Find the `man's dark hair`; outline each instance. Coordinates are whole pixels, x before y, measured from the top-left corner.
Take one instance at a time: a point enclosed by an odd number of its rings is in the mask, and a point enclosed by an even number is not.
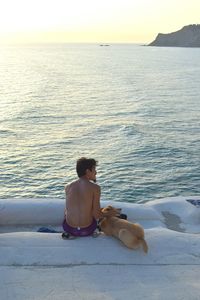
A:
[[[78,159],[77,162],[76,167],[76,171],[78,175],[79,178],[85,175],[86,174],[86,170],[89,169],[91,172],[92,170],[92,168],[96,167],[98,162],[95,159],[82,157],[83,158]]]

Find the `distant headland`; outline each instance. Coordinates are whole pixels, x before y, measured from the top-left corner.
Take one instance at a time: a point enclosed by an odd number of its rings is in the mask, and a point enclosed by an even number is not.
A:
[[[148,46],[173,47],[200,47],[200,24],[193,24],[191,25],[185,26],[181,29],[175,32],[169,33],[167,34],[159,33],[154,41],[149,44]]]

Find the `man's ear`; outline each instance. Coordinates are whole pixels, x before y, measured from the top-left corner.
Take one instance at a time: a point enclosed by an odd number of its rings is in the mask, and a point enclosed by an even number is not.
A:
[[[86,169],[85,174],[88,178],[88,175],[90,178],[90,172],[92,172],[88,169]]]

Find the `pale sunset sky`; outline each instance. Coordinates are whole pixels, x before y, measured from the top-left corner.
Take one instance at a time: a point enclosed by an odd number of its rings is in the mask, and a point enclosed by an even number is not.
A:
[[[7,43],[37,43],[41,42],[45,43],[76,42],[83,42],[112,43],[116,42],[133,43],[149,43],[154,39],[159,32],[163,33],[167,33],[179,30],[186,25],[200,23],[200,0],[0,0],[0,44]]]

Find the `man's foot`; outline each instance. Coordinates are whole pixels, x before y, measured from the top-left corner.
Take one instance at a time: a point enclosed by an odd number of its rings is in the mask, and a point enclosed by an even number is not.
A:
[[[63,232],[62,235],[62,239],[68,240],[71,239],[69,240],[74,239],[76,238],[76,237],[66,232]]]

